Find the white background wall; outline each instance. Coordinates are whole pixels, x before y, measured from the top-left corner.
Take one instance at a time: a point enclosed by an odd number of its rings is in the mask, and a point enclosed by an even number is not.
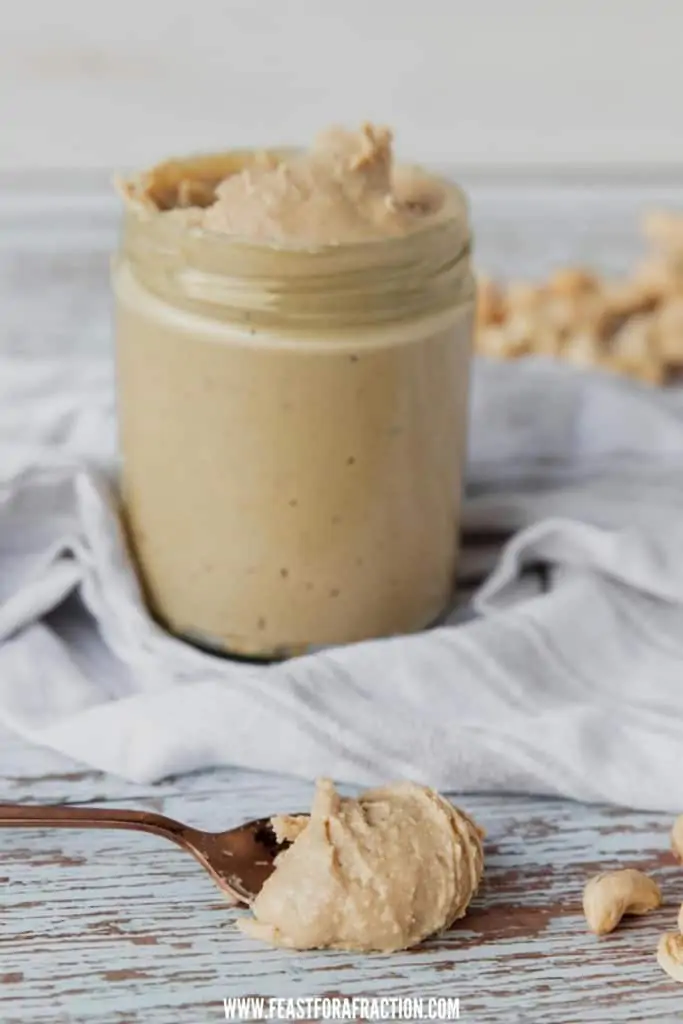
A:
[[[372,118],[394,125],[402,152],[421,160],[472,165],[683,165],[683,0],[251,0],[0,0],[0,167],[55,166],[124,166],[187,150],[267,142],[304,142],[323,124]]]

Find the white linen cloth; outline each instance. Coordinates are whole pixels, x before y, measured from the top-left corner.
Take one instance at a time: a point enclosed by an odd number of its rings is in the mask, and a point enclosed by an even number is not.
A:
[[[148,616],[120,536],[108,478],[115,454],[111,368],[107,359],[69,362],[4,355],[0,360],[0,724],[42,747],[139,782],[213,765],[232,765],[365,784],[404,776],[450,791],[525,791],[676,812],[683,803],[678,775],[683,742],[683,395],[538,361],[509,365],[479,364],[475,369],[462,576],[471,581],[494,569],[474,598],[475,618],[417,635],[330,649],[264,668],[209,656],[165,634]],[[497,538],[514,533],[498,558]]]

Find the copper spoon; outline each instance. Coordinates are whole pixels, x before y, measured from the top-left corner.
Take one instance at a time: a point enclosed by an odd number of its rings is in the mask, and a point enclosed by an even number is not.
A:
[[[250,904],[274,869],[274,859],[288,844],[278,842],[269,818],[254,820],[227,831],[216,833],[201,831],[158,813],[119,809],[80,808],[62,805],[27,805],[0,804],[0,827],[26,828],[123,829],[147,832],[172,841],[194,856],[222,890],[239,903]]]

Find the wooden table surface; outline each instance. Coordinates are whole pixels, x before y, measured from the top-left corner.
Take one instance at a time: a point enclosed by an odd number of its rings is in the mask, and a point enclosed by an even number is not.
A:
[[[101,1024],[202,1024],[225,1019],[223,1000],[235,996],[350,996],[459,997],[460,1019],[473,1022],[529,1021],[551,1023],[683,1020],[683,990],[660,971],[653,956],[660,932],[673,929],[683,894],[683,872],[668,853],[669,816],[522,796],[468,795],[457,798],[487,830],[485,881],[468,917],[449,933],[405,954],[361,956],[341,952],[303,953],[271,950],[242,937],[234,925],[236,914],[189,856],[153,837],[117,832],[0,831],[0,1020],[7,1024],[55,1021]],[[0,350],[28,358],[51,347],[67,360],[95,353],[110,358],[106,263],[116,234],[116,213],[98,178],[53,180],[48,194],[41,179],[6,177],[0,184]],[[683,203],[681,187],[645,181],[564,182],[490,180],[469,182],[480,241],[479,265],[520,275],[540,273],[550,265],[578,258],[615,272],[627,266],[637,253],[636,216],[645,205]],[[54,757],[37,772],[35,751],[5,732],[0,736],[0,801],[57,802],[150,808],[202,827],[220,829],[275,811],[307,807],[312,785],[287,778],[228,770],[205,772],[139,787]],[[581,913],[582,886],[592,872],[616,866],[637,866],[653,873],[663,887],[665,906],[643,919],[630,919],[613,935],[600,939],[588,934]]]

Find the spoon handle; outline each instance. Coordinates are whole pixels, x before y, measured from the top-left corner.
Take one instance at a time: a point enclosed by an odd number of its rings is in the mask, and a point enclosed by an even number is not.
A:
[[[153,812],[122,809],[110,809],[74,807],[67,805],[34,805],[0,804],[0,828],[22,828],[126,829],[146,832],[160,835],[182,845],[182,835],[190,830],[179,822],[160,814]]]

